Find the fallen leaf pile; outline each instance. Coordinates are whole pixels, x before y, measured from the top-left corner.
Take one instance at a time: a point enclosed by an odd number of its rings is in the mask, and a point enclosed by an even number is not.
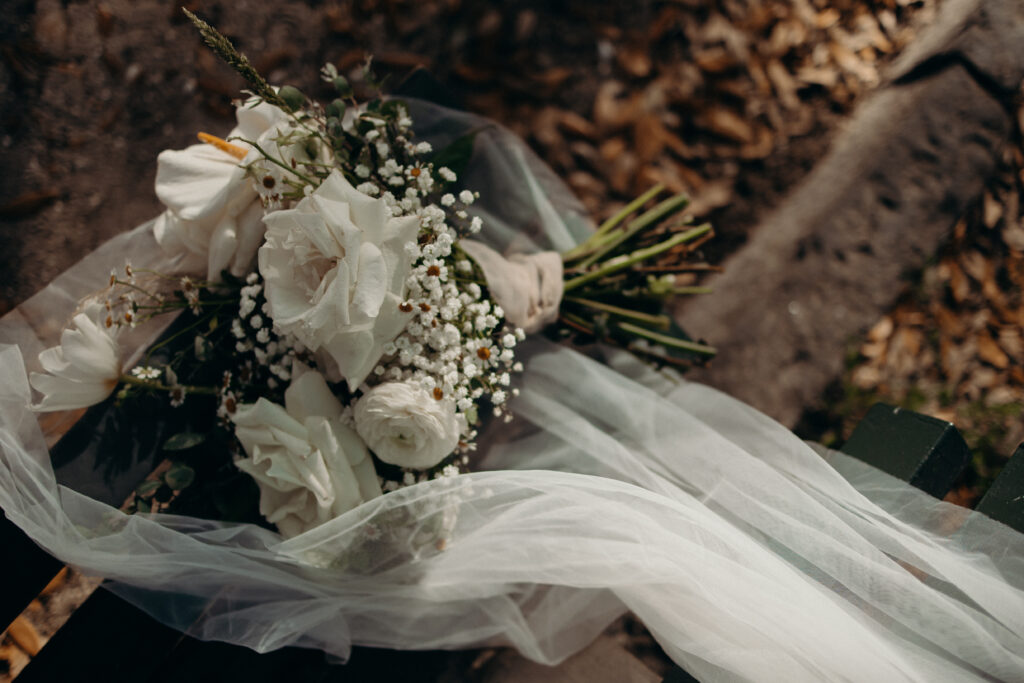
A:
[[[556,9],[537,3],[509,3],[501,7],[473,7],[455,0],[420,3],[414,11],[405,1],[383,1],[333,7],[328,12],[333,32],[355,44],[375,48],[375,62],[401,70],[421,63],[454,88],[470,109],[499,120],[530,142],[568,183],[593,213],[602,217],[657,182],[694,197],[692,213],[701,217],[737,199],[737,195],[759,191],[762,184],[749,178],[765,171],[764,160],[785,150],[790,140],[829,129],[862,92],[880,83],[879,65],[905,45],[936,12],[938,0],[739,0],[626,3],[569,3]],[[396,52],[372,38],[385,24],[407,39],[407,48]],[[362,64],[367,49],[355,46],[336,59],[341,70]],[[449,27],[442,44],[421,42],[431,21]],[[808,160],[801,169],[783,169],[786,190]]]

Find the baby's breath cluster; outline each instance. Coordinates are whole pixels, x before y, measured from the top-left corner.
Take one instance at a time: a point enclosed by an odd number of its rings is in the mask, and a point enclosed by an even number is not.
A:
[[[495,415],[512,417],[503,410],[508,398],[519,391],[511,388],[511,373],[522,369],[515,361],[514,346],[525,337],[523,330],[506,328],[503,310],[487,298],[480,282],[474,280],[475,268],[457,248],[458,232],[449,224],[447,211],[435,204],[422,205],[422,196],[409,191],[407,203],[395,203],[391,209],[397,213],[413,212],[421,222],[420,241],[406,245],[414,264],[406,280],[408,295],[399,308],[411,316],[410,322],[398,337],[384,346],[384,357],[374,369],[374,382],[399,381],[418,383],[434,400],[451,402],[458,413],[465,417],[466,431],[459,446],[461,453],[473,449],[479,421],[477,406],[481,400],[490,400]],[[464,192],[458,201],[465,207],[476,199],[472,193]],[[479,231],[480,221],[475,217],[469,223]]]
[[[235,341],[235,350],[243,363],[240,367],[239,376],[225,386],[225,395],[236,385],[249,385],[262,383],[271,390],[284,386],[290,381],[294,361],[305,358],[306,350],[296,338],[276,332],[269,314],[269,306],[264,296],[262,279],[257,271],[247,277],[245,286],[240,289],[237,316],[231,320],[231,334]]]

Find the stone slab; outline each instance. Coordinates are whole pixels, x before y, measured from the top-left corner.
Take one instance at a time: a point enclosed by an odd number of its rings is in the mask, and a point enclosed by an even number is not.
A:
[[[819,402],[827,384],[841,374],[845,348],[895,302],[906,277],[920,269],[942,244],[966,207],[979,197],[1012,127],[1004,105],[976,80],[970,68],[954,60],[938,70],[880,88],[859,107],[829,153],[785,202],[756,229],[748,243],[724,263],[724,272],[709,281],[715,293],[689,301],[677,317],[683,328],[720,348],[716,362],[687,376],[721,389],[757,407],[788,426],[793,426],[806,408]]]
[[[904,78],[928,63],[950,58],[960,59],[970,65],[999,88],[1008,93],[1015,91],[1024,79],[1024,3],[1020,0],[945,0],[941,6],[936,22],[914,42],[908,46],[894,62],[887,75],[894,80]]]

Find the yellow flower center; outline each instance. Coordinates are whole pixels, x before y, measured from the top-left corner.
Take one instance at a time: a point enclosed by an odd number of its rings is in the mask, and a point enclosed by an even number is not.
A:
[[[248,155],[248,150],[233,144],[223,139],[204,132],[197,132],[198,139],[207,144],[209,144],[224,152],[233,156],[240,160],[244,159]]]

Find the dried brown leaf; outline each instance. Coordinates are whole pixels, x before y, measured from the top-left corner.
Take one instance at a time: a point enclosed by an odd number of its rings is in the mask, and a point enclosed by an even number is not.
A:
[[[947,264],[949,272],[949,283],[950,291],[954,299],[958,303],[962,303],[970,296],[970,284],[960,267],[954,262],[951,261]]]
[[[703,112],[697,119],[697,125],[716,134],[736,142],[745,143],[751,143],[754,139],[754,131],[748,122],[731,110],[720,107],[711,107]]]
[[[985,191],[983,198],[983,220],[985,227],[990,229],[996,226],[1003,214],[1003,206],[989,191]]]
[[[454,73],[459,77],[467,82],[479,84],[491,81],[494,77],[493,72],[487,69],[461,62],[456,64],[453,68]]]
[[[872,342],[877,342],[887,340],[892,334],[894,330],[894,322],[891,316],[885,315],[867,332],[867,339]]]
[[[799,108],[801,103],[797,95],[798,83],[782,64],[779,60],[772,60],[767,64],[766,71],[768,76],[784,107],[791,110]]]
[[[636,100],[632,97],[624,97],[625,88],[620,81],[610,80],[601,84],[595,97],[593,108],[593,118],[598,127],[606,132],[620,128],[635,118]]]
[[[652,61],[646,50],[637,46],[626,46],[619,49],[616,54],[616,59],[621,68],[634,78],[645,78],[651,73],[652,67]]]
[[[573,70],[567,67],[554,67],[537,73],[531,74],[530,79],[545,87],[549,92],[561,88],[565,83],[573,74]]]
[[[696,52],[694,56],[694,61],[699,69],[705,72],[714,74],[718,74],[734,68],[742,64],[736,57],[736,56],[721,46],[715,46],[710,48]]]
[[[600,145],[599,150],[600,156],[606,161],[612,161],[619,156],[626,152],[628,146],[624,139],[618,137],[614,137],[606,140]]]
[[[562,129],[574,136],[594,140],[598,137],[598,132],[596,126],[591,121],[576,113],[568,110],[561,110],[558,122]]]
[[[1005,369],[1009,367],[1009,358],[987,331],[978,335],[977,342],[978,355],[982,360],[999,369]]]
[[[727,205],[732,201],[734,188],[732,180],[721,179],[710,182],[706,182],[701,189],[693,198],[688,208],[688,213],[701,218],[714,210]]]
[[[46,188],[38,190],[26,192],[0,206],[0,219],[18,219],[33,215],[55,201],[61,195],[56,188]]]
[[[759,126],[756,131],[756,140],[752,143],[741,146],[739,150],[739,156],[743,159],[763,159],[769,156],[774,149],[774,137],[771,131],[765,126]]]
[[[804,43],[807,38],[807,26],[802,22],[796,19],[786,19],[776,24],[766,45],[764,45],[766,54],[775,57],[782,57],[795,47]]]
[[[797,78],[805,83],[823,86],[827,89],[831,89],[836,86],[839,78],[838,72],[833,68],[823,68],[808,66],[797,70],[796,74]]]

